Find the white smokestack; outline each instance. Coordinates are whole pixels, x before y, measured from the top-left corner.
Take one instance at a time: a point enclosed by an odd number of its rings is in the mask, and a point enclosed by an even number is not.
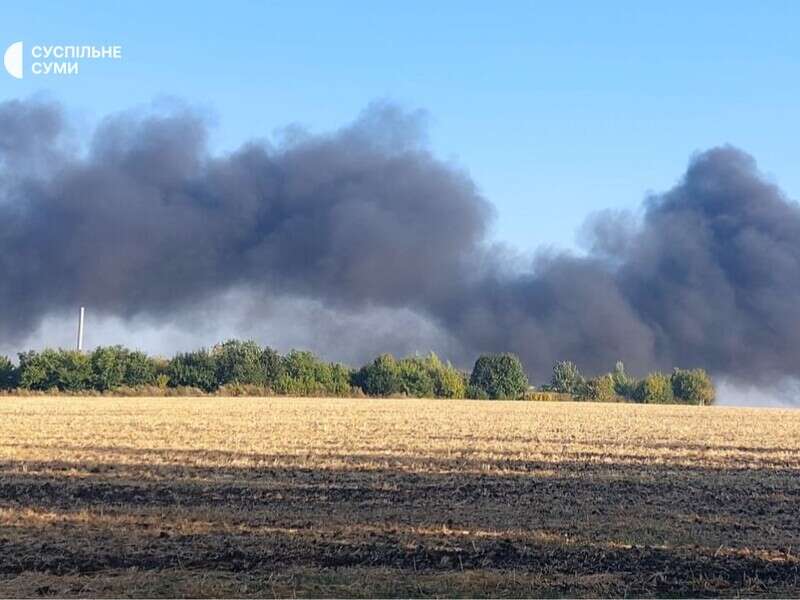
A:
[[[78,328],[77,349],[79,352],[83,350],[84,322],[85,310],[84,306],[80,307]]]

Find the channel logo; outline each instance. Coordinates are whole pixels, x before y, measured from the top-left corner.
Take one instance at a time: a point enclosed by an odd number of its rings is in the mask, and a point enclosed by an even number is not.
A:
[[[28,74],[32,76],[74,76],[80,73],[82,64],[100,60],[118,60],[122,58],[122,46],[107,44],[102,45],[84,44],[31,44],[29,53],[31,60],[29,65],[25,59],[25,50],[22,40],[9,45],[4,54],[4,66],[9,75],[17,79],[22,79],[27,68]]]
[[[17,79],[22,79],[24,74],[23,53],[23,42],[19,41],[12,44],[6,49],[4,56],[4,66],[7,72],[13,77]]]

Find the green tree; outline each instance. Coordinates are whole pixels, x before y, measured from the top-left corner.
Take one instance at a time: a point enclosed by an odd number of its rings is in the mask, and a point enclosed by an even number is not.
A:
[[[55,388],[55,362],[51,352],[46,350],[41,353],[32,350],[19,353],[18,381],[20,388],[34,390],[43,390]]]
[[[156,377],[156,362],[140,351],[133,351],[118,345],[109,347],[98,347],[89,357],[92,373],[92,388],[101,391],[105,391],[123,386],[133,387],[154,384]]]
[[[200,388],[205,391],[209,392],[218,388],[216,376],[216,363],[213,355],[205,349],[178,354],[170,361],[167,371],[169,378],[169,386],[174,387],[184,386]]]
[[[92,387],[100,391],[104,391],[122,386],[125,380],[126,360],[127,350],[120,346],[114,346],[110,347],[98,347],[90,354],[90,360],[92,375]]]
[[[617,361],[612,376],[613,381],[616,394],[625,398],[632,399],[637,383],[635,379],[626,374],[624,365],[622,361]]]
[[[17,369],[9,359],[5,356],[0,356],[0,390],[10,390],[16,387],[17,381]]]
[[[326,393],[335,396],[348,396],[352,394],[352,387],[351,382],[353,369],[339,363],[326,363],[325,368]]]
[[[424,359],[424,363],[430,375],[433,382],[434,392],[434,396],[440,398],[464,398],[466,394],[467,380],[465,374],[453,367],[449,362],[443,363],[433,352]]]
[[[92,374],[89,356],[80,352],[60,349],[45,349],[40,352],[32,351],[19,354],[19,386],[25,389],[40,390],[56,389],[73,392],[92,388]]]
[[[610,373],[590,379],[586,382],[578,397],[582,400],[597,402],[611,402],[618,401],[619,397],[616,393],[613,377]]]
[[[434,396],[434,381],[432,375],[432,370],[423,358],[416,357],[410,357],[402,359],[398,363],[398,382],[399,386],[398,393],[410,397],[425,397],[429,398]]]
[[[351,371],[343,365],[321,361],[311,352],[292,350],[282,360],[282,371],[276,384],[275,390],[279,393],[285,394],[308,395],[322,394],[338,396],[345,395],[350,392]]]
[[[124,385],[132,387],[151,385],[155,384],[160,368],[160,361],[150,357],[144,353],[139,351],[127,351],[125,357],[125,364]]]
[[[710,405],[714,403],[716,395],[715,389],[712,380],[705,370],[701,369],[685,370],[676,368],[671,375],[671,385],[674,397],[681,403],[700,405]]]
[[[353,384],[361,389],[366,395],[377,396],[405,395],[411,397],[430,397],[463,398],[466,392],[466,383],[465,376],[451,365],[443,363],[433,352],[432,353],[424,357],[408,357],[398,360],[389,354],[382,355],[360,369],[353,375]]]
[[[636,402],[649,404],[666,404],[673,403],[674,400],[670,378],[660,373],[653,373],[648,375],[640,381],[636,388],[634,396]]]
[[[267,384],[267,371],[263,362],[265,355],[263,349],[254,341],[229,340],[214,347],[212,351],[216,366],[216,378],[218,386],[233,384],[257,385],[262,386]]]
[[[582,392],[585,384],[585,380],[574,363],[567,361],[562,361],[554,364],[552,378],[548,390],[556,392],[570,394],[574,396],[579,396]]]
[[[277,390],[277,383],[283,372],[283,363],[282,358],[278,352],[269,347],[264,347],[260,360],[261,365],[264,371],[264,383],[273,390]]]
[[[353,383],[369,396],[376,396],[383,397],[396,394],[399,387],[400,370],[395,357],[390,354],[382,354],[376,358],[370,363],[362,367],[354,374]]]
[[[92,373],[89,355],[82,352],[61,350],[60,352],[61,358],[58,374],[58,386],[61,390],[74,392],[91,389],[92,387]]]
[[[477,359],[470,377],[470,388],[474,396],[485,396],[492,399],[517,399],[522,397],[528,387],[528,380],[518,357],[512,354],[506,353],[505,354],[483,355]]]

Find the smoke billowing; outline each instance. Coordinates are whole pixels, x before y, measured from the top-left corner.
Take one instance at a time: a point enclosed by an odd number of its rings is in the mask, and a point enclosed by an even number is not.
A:
[[[647,200],[641,218],[610,212],[594,214],[585,225],[586,255],[542,254],[525,265],[486,241],[493,210],[467,174],[429,154],[422,118],[382,103],[370,107],[352,124],[326,136],[296,132],[278,145],[248,144],[226,157],[209,155],[205,122],[193,113],[129,114],[109,118],[98,127],[86,152],[76,152],[58,105],[16,101],[0,105],[0,336],[5,340],[23,340],[50,315],[85,304],[95,313],[134,322],[139,318],[172,324],[206,302],[233,297],[247,297],[246,317],[265,344],[286,332],[260,330],[261,319],[290,331],[332,330],[330,319],[352,324],[360,313],[373,322],[364,330],[363,356],[357,343],[341,356],[366,358],[385,334],[389,351],[404,347],[402,339],[421,339],[409,322],[431,324],[422,339],[440,336],[455,361],[467,365],[480,352],[506,350],[517,352],[538,382],[558,359],[571,359],[589,373],[610,369],[619,358],[634,372],[676,366],[703,366],[715,373],[753,382],[768,378],[800,376],[800,208],[759,175],[753,158],[732,147],[716,148],[695,156],[677,187]],[[272,307],[312,305],[318,318],[302,318],[303,311],[275,324]],[[405,315],[399,329],[373,321]]]

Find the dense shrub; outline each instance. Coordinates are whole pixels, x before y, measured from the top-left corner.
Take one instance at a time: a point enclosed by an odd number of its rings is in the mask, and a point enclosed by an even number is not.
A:
[[[148,361],[154,370],[154,379],[153,386],[162,389],[168,388],[170,379],[169,374],[171,360],[160,357],[147,357]]]
[[[414,357],[412,358],[406,358],[398,361],[398,382],[399,388],[396,393],[409,397],[434,397],[434,383],[430,372],[425,363],[424,359]]]
[[[282,358],[278,352],[269,347],[265,347],[262,351],[261,360],[261,365],[264,371],[265,377],[265,384],[274,390],[278,380],[283,372],[283,362]]]
[[[92,389],[92,371],[89,356],[77,351],[46,349],[40,352],[32,351],[21,353],[19,357],[18,386],[24,389],[41,390],[55,389],[71,392]]]
[[[612,374],[607,374],[599,376],[586,381],[578,395],[579,399],[587,401],[600,402],[612,402],[621,401],[616,392],[614,380]]]
[[[142,352],[132,351],[121,346],[113,346],[111,347],[99,347],[92,352],[89,359],[92,373],[92,388],[101,391],[105,391],[124,386],[131,387],[151,385],[155,384],[157,367],[155,361]]]
[[[158,359],[153,358],[140,351],[129,351],[126,356],[126,364],[124,380],[124,385],[129,386],[150,386],[156,384],[159,373],[165,370],[167,363]]]
[[[16,387],[17,372],[16,368],[10,360],[5,356],[0,356],[0,390],[9,390]]]
[[[569,361],[562,361],[554,364],[552,379],[550,384],[547,390],[559,393],[565,393],[577,396],[583,392],[585,381],[575,364]]]
[[[434,391],[434,396],[438,398],[464,398],[466,393],[467,383],[467,378],[466,374],[458,370],[449,363],[443,363],[435,354],[431,353],[425,360],[425,364],[430,374],[433,381]]]
[[[275,384],[275,391],[281,394],[296,395],[321,395],[344,396],[350,392],[351,370],[344,366],[336,363],[328,363],[320,360],[311,352],[292,350],[281,361],[281,371]]]
[[[433,397],[446,398],[463,398],[466,391],[466,376],[448,363],[443,363],[434,353],[424,357],[409,357],[398,360],[389,354],[382,355],[360,369],[353,375],[353,383],[367,395],[382,396]]]
[[[124,354],[125,350],[119,346],[112,347],[98,347],[90,356],[90,361],[92,373],[92,383],[94,388],[103,391],[118,387],[123,385],[125,374],[126,363]]]
[[[670,378],[660,373],[652,373],[639,382],[634,393],[634,401],[649,404],[664,404],[673,403],[674,400]]]
[[[169,387],[195,387],[207,392],[215,390],[218,386],[216,378],[216,363],[213,355],[204,349],[196,351],[178,354],[169,361],[167,372],[169,379]]]
[[[124,397],[176,397],[199,396],[208,394],[208,392],[199,388],[182,386],[178,387],[161,386],[155,384],[153,385],[123,386],[117,387],[104,392],[93,392],[96,394],[102,394],[103,396]]]
[[[54,351],[50,351],[46,350],[41,353],[31,350],[19,354],[18,380],[18,384],[20,388],[32,390],[44,390],[56,387],[57,375],[57,361],[54,355]]]
[[[399,368],[397,364],[397,360],[390,354],[384,354],[379,356],[356,372],[353,377],[353,383],[358,387],[366,394],[372,396],[390,396],[396,393],[399,388]]]
[[[269,397],[275,394],[274,390],[270,387],[247,384],[232,383],[220,387],[216,390],[215,394],[219,396],[232,397]]]
[[[492,399],[487,391],[483,387],[476,385],[468,384],[466,394],[468,399],[483,400],[487,400]],[[524,392],[523,397],[524,399]]]
[[[713,404],[715,397],[715,390],[711,379],[703,369],[684,370],[676,368],[671,376],[671,385],[674,397],[679,402],[688,404],[703,405],[708,405]]]
[[[523,394],[523,399],[527,401],[554,402],[573,401],[574,397],[568,394],[564,394],[545,390],[538,390],[530,388]]]
[[[626,374],[624,365],[622,361],[618,361],[615,366],[615,368],[611,375],[614,385],[615,393],[623,398],[632,399],[638,382],[632,377]]]
[[[471,396],[476,398],[485,397],[493,399],[517,399],[522,397],[528,387],[528,380],[518,357],[512,354],[506,354],[483,355],[478,358],[474,366],[470,379],[470,386]]]
[[[212,353],[215,362],[217,386],[236,384],[262,386],[267,385],[267,371],[263,362],[265,357],[262,349],[257,343],[250,341],[229,340],[214,347]]]

